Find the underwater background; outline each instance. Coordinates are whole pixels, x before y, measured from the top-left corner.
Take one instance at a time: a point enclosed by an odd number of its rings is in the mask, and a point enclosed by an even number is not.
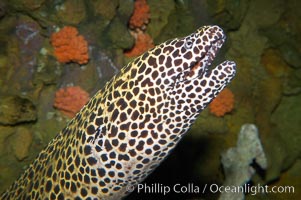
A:
[[[0,194],[24,171],[37,155],[94,94],[98,90],[129,61],[155,45],[172,38],[188,35],[203,25],[216,24],[223,28],[227,36],[227,41],[215,62],[218,63],[226,58],[237,62],[237,74],[232,82],[200,116],[194,125],[172,153],[145,181],[148,186],[155,185],[172,186],[178,183],[187,187],[192,184],[201,188],[208,184],[224,185],[226,181],[237,184],[240,177],[249,177],[242,184],[276,186],[280,188],[287,186],[294,186],[294,192],[282,191],[266,193],[245,194],[245,199],[301,199],[301,33],[301,2],[297,0],[192,0],[89,0],[0,0]],[[141,193],[134,192],[125,199],[221,199],[219,192],[193,193],[195,192],[170,193],[163,195],[155,192]],[[251,147],[259,151],[260,157],[250,156],[250,144],[239,147],[241,127],[246,124],[253,124],[257,127],[258,133],[255,138],[263,148]],[[226,167],[225,156],[229,150],[236,147],[244,153],[234,156],[235,166]]]

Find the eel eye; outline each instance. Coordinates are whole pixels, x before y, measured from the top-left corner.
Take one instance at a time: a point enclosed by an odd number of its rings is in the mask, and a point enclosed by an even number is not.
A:
[[[190,49],[192,47],[193,43],[191,39],[187,39],[184,44],[185,49]]]

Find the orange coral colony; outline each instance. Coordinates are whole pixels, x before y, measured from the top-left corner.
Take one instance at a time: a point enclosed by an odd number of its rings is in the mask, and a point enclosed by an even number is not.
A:
[[[144,33],[146,26],[149,22],[150,14],[150,10],[149,5],[148,5],[146,0],[135,0],[134,6],[134,10],[129,22],[129,27],[133,30],[129,33],[135,38],[135,44],[132,49],[125,51],[125,56],[130,57],[135,57],[140,55],[151,48],[155,47],[154,46],[152,38],[148,34]]]
[[[124,55],[128,57],[135,57],[140,55],[151,48],[155,47],[154,46],[152,38],[147,34],[140,31],[136,34],[135,35],[136,41],[135,39],[135,44],[133,48],[127,51],[125,51]]]
[[[234,95],[230,89],[226,88],[222,90],[214,100],[210,103],[209,108],[211,113],[218,117],[221,117],[228,113],[232,111],[234,107]]]
[[[85,64],[87,63],[89,59],[88,52],[88,46],[87,42],[84,38],[83,36],[79,35],[77,29],[73,27],[69,26],[66,26],[57,32],[52,34],[51,37],[51,44],[53,45],[54,49],[54,54],[58,61],[62,63],[74,62],[77,63],[81,64]]]
[[[80,109],[88,102],[90,98],[88,93],[78,86],[72,86],[70,87],[62,88],[58,90],[55,94],[54,104],[53,106],[57,109],[61,111],[62,113],[68,117],[73,118]]]
[[[147,24],[148,24],[150,16],[150,10],[146,0],[136,0],[134,4],[134,10],[129,22],[129,27],[132,29],[139,28],[143,29],[143,26]]]

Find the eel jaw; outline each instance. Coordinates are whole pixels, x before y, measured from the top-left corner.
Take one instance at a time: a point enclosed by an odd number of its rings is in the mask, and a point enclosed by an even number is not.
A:
[[[212,42],[204,54],[197,58],[196,57],[196,61],[192,62],[188,69],[183,72],[181,76],[183,77],[181,81],[180,79],[180,82],[185,81],[189,79],[192,79],[201,77],[204,73],[208,71],[213,61],[224,43],[226,39],[226,37],[224,34],[222,37],[218,38]]]

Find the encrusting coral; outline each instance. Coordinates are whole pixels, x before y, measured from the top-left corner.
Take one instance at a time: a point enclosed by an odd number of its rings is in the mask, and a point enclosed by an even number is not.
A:
[[[53,106],[62,112],[66,116],[71,118],[75,116],[77,112],[79,112],[82,107],[87,103],[90,98],[88,93],[80,87],[78,86],[69,86],[71,87],[62,88],[58,90],[55,94],[54,104]]]
[[[140,31],[139,32],[135,34],[133,32],[133,34],[136,39],[135,44],[132,49],[124,52],[125,56],[130,57],[135,57],[141,55],[141,54],[149,49],[154,47],[153,40],[149,35]]]
[[[234,95],[230,89],[226,88],[225,87],[218,95],[210,104],[209,107],[210,113],[218,117],[221,117],[228,113],[232,111],[234,107]]]
[[[52,34],[51,39],[51,44],[53,45],[54,49],[54,54],[59,62],[65,63],[72,62],[78,63],[81,64],[85,64],[87,63],[89,59],[88,52],[88,46],[87,42],[84,38],[83,36],[79,35],[77,29],[73,27],[69,26],[66,26],[57,32]]]
[[[153,40],[150,35],[149,36],[146,32],[145,34],[146,26],[149,22],[150,14],[150,10],[146,0],[136,0],[134,4],[134,10],[129,22],[129,28],[131,29],[130,33],[135,39],[135,44],[132,48],[132,49],[125,51],[125,56],[130,57],[135,57],[140,55],[151,48],[154,47]]]
[[[146,0],[136,0],[134,4],[134,10],[129,22],[129,27],[132,29],[138,28],[139,29],[145,29],[145,25],[149,23],[150,14],[150,10]]]

